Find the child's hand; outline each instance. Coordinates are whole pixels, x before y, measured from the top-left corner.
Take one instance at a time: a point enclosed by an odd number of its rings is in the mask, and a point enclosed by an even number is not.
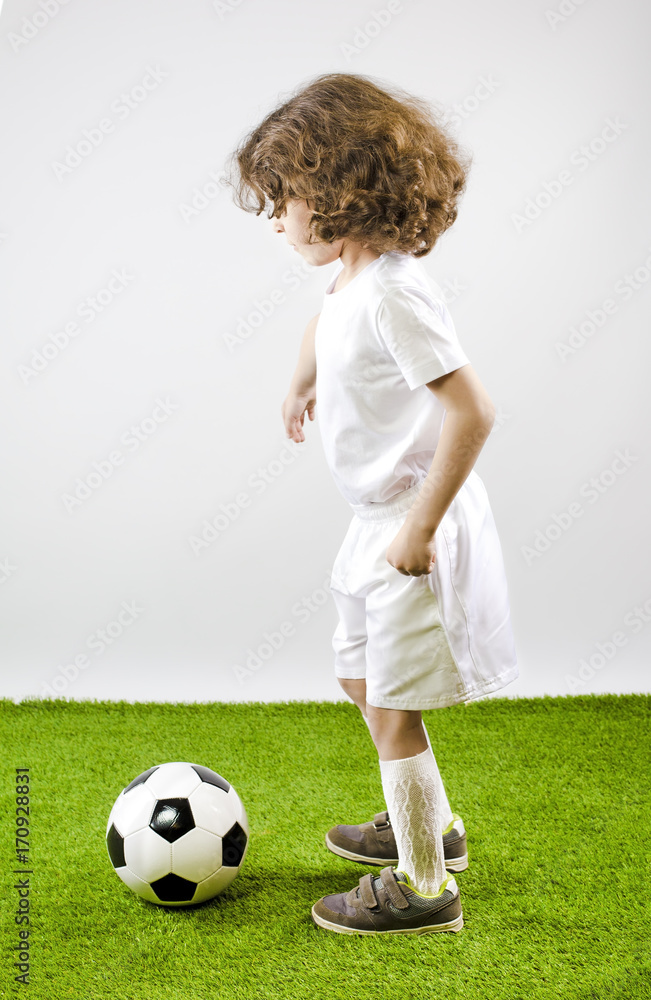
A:
[[[303,430],[304,419],[306,410],[310,420],[314,420],[314,413],[316,401],[316,392],[314,385],[309,390],[299,393],[291,389],[281,407],[281,413],[287,436],[298,443],[306,440]]]
[[[403,575],[414,576],[427,575],[431,573],[435,562],[435,533],[429,529],[415,523],[406,518],[401,528],[391,542],[386,553],[386,560]]]

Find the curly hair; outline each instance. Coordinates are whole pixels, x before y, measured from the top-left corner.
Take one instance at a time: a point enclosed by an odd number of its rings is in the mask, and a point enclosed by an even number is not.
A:
[[[357,74],[329,73],[320,75],[273,110],[239,144],[227,160],[226,183],[233,189],[236,206],[258,215],[268,207],[268,218],[281,215],[289,198],[305,199],[313,212],[307,227],[315,242],[331,243],[342,238],[359,243],[380,254],[391,249],[417,257],[425,256],[458,216],[457,202],[465,187],[472,159],[443,128],[441,116],[427,102],[396,87],[379,86],[372,78]]]

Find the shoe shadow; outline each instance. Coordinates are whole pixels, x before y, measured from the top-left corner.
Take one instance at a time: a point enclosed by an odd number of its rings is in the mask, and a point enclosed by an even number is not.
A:
[[[334,866],[318,872],[294,871],[290,868],[241,872],[230,886],[217,896],[201,904],[180,908],[176,912],[202,912],[236,925],[277,925],[282,918],[295,922],[297,915],[312,925],[311,910],[314,903],[323,896],[344,892],[357,887],[360,878],[369,871],[378,874],[381,869],[359,865],[359,873],[342,870]]]

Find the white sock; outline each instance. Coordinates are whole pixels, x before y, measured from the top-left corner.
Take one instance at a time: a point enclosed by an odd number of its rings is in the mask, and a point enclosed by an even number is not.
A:
[[[438,795],[437,767],[430,746],[425,751],[413,757],[389,761],[379,761],[384,794],[397,844],[399,861],[396,870],[405,872],[414,888],[427,895],[436,895],[446,877],[442,838],[442,820]]]
[[[438,786],[437,791],[437,798],[439,802],[439,809],[441,816],[442,825],[441,829],[445,830],[453,820],[453,815],[441,777],[437,764],[436,769]],[[427,740],[428,748],[432,750],[430,738],[423,719],[423,729]],[[362,712],[363,718],[370,730],[367,716]],[[390,810],[387,806],[390,815]]]
[[[438,786],[437,791],[437,797],[439,804],[439,810],[441,817],[442,825],[441,829],[445,830],[452,821],[453,815],[442,780],[438,766],[434,757],[436,768]],[[433,752],[428,734],[423,719],[423,726],[427,740],[429,749]]]

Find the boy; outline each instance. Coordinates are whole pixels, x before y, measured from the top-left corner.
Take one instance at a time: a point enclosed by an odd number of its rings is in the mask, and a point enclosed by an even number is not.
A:
[[[259,214],[270,199],[275,228],[312,265],[338,264],[325,293],[321,312],[306,327],[296,370],[281,411],[288,437],[302,442],[305,412],[313,420],[318,399],[323,447],[335,483],[354,513],[332,569],[331,588],[340,619],[333,638],[336,675],[344,691],[361,709],[377,750],[387,810],[359,826],[338,825],[326,834],[326,847],[343,857],[381,867],[379,875],[365,874],[349,892],[327,895],[314,904],[311,917],[322,929],[354,934],[421,933],[461,930],[463,920],[459,890],[452,873],[467,868],[465,829],[461,818],[451,811],[421,715],[422,710],[470,701],[506,685],[518,676],[501,548],[485,488],[473,466],[494,422],[495,408],[460,345],[440,291],[418,261],[455,220],[468,166],[425,102],[356,74],[323,74],[265,118],[234,152],[238,174],[234,185],[239,206]]]

